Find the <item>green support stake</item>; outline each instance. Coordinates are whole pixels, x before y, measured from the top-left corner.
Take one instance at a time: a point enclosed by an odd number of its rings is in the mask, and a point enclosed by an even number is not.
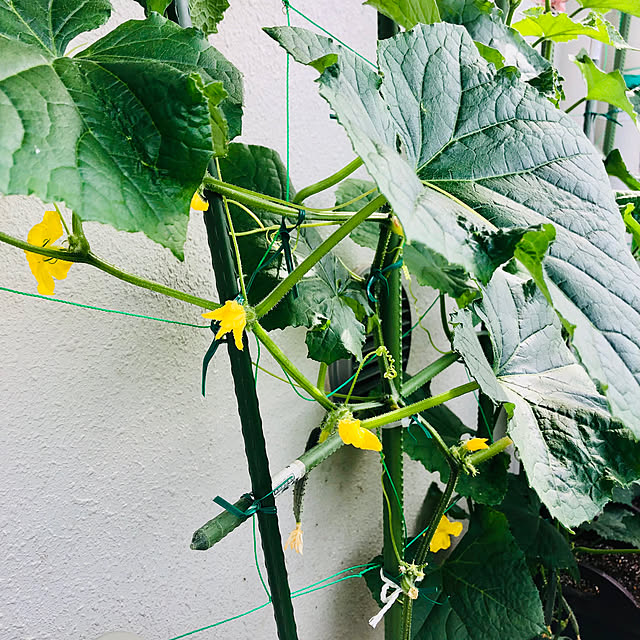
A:
[[[258,521],[279,640],[298,640],[282,543],[275,506],[275,499],[272,494],[271,477],[257,394],[255,387],[246,331],[243,338],[244,350],[238,350],[232,340],[228,344],[228,349],[251,482],[253,497],[261,499],[262,509],[257,512]],[[221,301],[236,299],[238,292],[236,271],[232,255],[227,224],[221,196],[207,191],[206,196],[210,205],[204,216],[218,293]]]
[[[385,570],[388,575],[397,576],[399,572],[398,560],[395,554],[393,541],[402,557],[405,542],[403,524],[403,427],[382,429],[382,439],[384,457],[388,473],[384,475],[383,484],[391,506],[391,514],[383,496],[383,528],[384,538],[383,557]],[[381,286],[380,297],[381,323],[384,342],[395,362],[397,377],[390,382],[394,386],[390,391],[392,396],[402,383],[402,307],[400,269],[392,269],[386,273],[388,288]],[[385,640],[397,640],[401,637],[402,621],[402,608],[399,601],[385,615]],[[389,240],[383,268],[397,262],[402,255],[397,251],[402,242],[402,237],[392,232]]]
[[[395,576],[399,574],[399,568],[393,545],[394,541],[401,556],[404,543],[403,518],[403,431],[402,426],[390,429],[383,429],[381,438],[385,460],[390,478],[384,475],[383,486],[391,504],[391,518],[384,496],[383,501],[383,560],[385,573]],[[402,309],[400,269],[393,269],[385,273],[389,287],[380,287],[380,301],[382,333],[385,344],[394,360],[398,376],[393,382],[395,389],[399,389],[402,383]],[[402,632],[402,614],[401,599],[385,614],[385,640],[400,640]],[[401,257],[398,247],[403,237],[391,232],[382,264],[383,269],[394,263]],[[398,24],[378,12],[378,40],[395,36],[399,32]]]
[[[613,106],[609,106],[608,113],[608,117],[605,127],[605,132],[603,144],[603,152],[606,157],[613,149],[615,144],[616,130],[617,125],[615,121],[615,117],[618,110]],[[631,17],[629,14],[621,13],[619,27],[619,32],[624,39],[628,40],[630,31],[631,21]],[[616,49],[614,57],[613,71],[618,70],[622,73],[623,72],[626,59],[626,49]]]

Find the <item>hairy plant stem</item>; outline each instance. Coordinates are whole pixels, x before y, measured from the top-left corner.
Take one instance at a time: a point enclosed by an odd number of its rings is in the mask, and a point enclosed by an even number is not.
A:
[[[602,549],[583,547],[574,547],[573,551],[577,553],[586,553],[594,555],[625,554],[640,554],[640,549]]]
[[[90,265],[130,284],[156,292],[194,305],[202,308],[212,310],[221,307],[219,303],[203,298],[198,297],[134,275],[124,271],[103,260],[92,253],[81,250],[70,251],[34,245],[0,231],[0,241],[16,247],[22,250],[64,261]]]
[[[569,113],[579,106],[581,104],[586,101],[586,97],[582,97],[575,102],[569,107],[565,109],[565,113]]]
[[[299,190],[293,200],[294,203],[302,203],[306,198],[328,189],[346,178],[363,165],[363,161],[358,157],[340,170],[324,179],[318,182]]]
[[[263,327],[256,321],[252,326],[252,330],[260,342],[265,346],[272,356],[294,381],[322,406],[327,410],[330,411],[336,408],[335,404],[328,399],[324,392],[319,389],[304,376],[271,338]]]
[[[324,391],[326,376],[328,370],[328,366],[325,362],[321,362],[318,372],[317,381],[316,385],[319,390]]]
[[[304,211],[307,218],[311,220],[340,222],[347,221],[353,217],[353,213],[333,213],[332,211],[318,210],[291,203],[224,182],[207,175],[203,180],[203,184],[207,189],[238,201],[249,207],[260,209],[291,218],[297,219],[300,211]],[[386,216],[372,216],[373,220],[386,220]]]
[[[429,546],[434,535],[452,496],[461,473],[460,464],[456,465],[450,465],[450,476],[438,506],[432,515],[426,532],[420,543],[414,559],[414,564],[419,565],[424,565],[429,551]]]
[[[441,321],[442,327],[446,337],[450,344],[453,344],[453,337],[449,325],[447,316],[446,303],[446,297],[444,293],[441,293],[439,299],[439,305]]]
[[[490,445],[488,448],[477,451],[468,456],[467,460],[473,467],[483,463],[502,452],[514,442],[507,436],[505,436]]]
[[[443,355],[416,374],[409,380],[403,383],[400,389],[401,396],[408,396],[415,392],[426,384],[440,373],[459,360],[459,355],[454,352],[450,352]]]
[[[576,635],[577,640],[581,640],[581,636],[579,624],[577,619],[572,609],[566,599],[562,593],[560,593],[560,600],[563,606],[566,611],[573,630]]]
[[[387,202],[385,197],[380,195],[362,208],[317,247],[285,278],[255,307],[256,314],[258,318],[262,317],[281,301],[284,297],[303,277],[313,267],[343,239],[360,224]]]
[[[520,3],[521,2],[512,0],[509,4],[509,9],[505,19],[505,23],[508,27],[511,25],[515,12]]]
[[[450,476],[443,495],[436,510],[431,518],[414,559],[414,564],[420,565],[424,564],[429,550],[429,546],[438,525],[447,508],[461,472],[462,463],[454,457],[435,429],[419,416],[422,422],[432,435],[434,441],[444,454],[450,469]],[[511,438],[505,437],[492,444],[488,449],[476,452],[465,459],[475,466],[499,454],[512,443]],[[413,601],[406,597],[403,612],[403,631],[402,640],[411,640],[411,622]]]
[[[386,358],[379,358],[381,377],[387,392],[397,406],[400,401],[399,387],[402,382],[403,369],[402,348],[402,291],[400,277],[402,271],[392,266],[401,258],[404,239],[399,221],[393,215],[386,226],[388,231],[382,228],[376,258],[381,258],[380,267],[375,261],[371,269],[381,268],[385,280],[379,288],[376,306],[383,342],[394,362],[396,377],[391,379]],[[403,426],[383,430],[381,435],[383,459],[387,468],[382,478],[384,498],[389,508],[383,510],[383,560],[385,572],[391,575],[399,575],[400,564],[404,559],[404,505]],[[396,604],[385,616],[385,636],[388,640],[397,638],[402,631],[402,617],[404,608]],[[407,597],[404,593],[399,601],[406,605]],[[388,500],[394,494],[397,500]]]
[[[443,393],[389,412],[370,418],[366,419],[361,422],[362,427],[370,429],[381,427],[385,425],[428,409],[437,406],[457,397],[464,395],[479,388],[478,382],[472,381]]]
[[[545,625],[550,628],[552,623],[557,595],[558,580],[557,576],[557,572],[554,568],[549,576],[544,607],[544,617]]]

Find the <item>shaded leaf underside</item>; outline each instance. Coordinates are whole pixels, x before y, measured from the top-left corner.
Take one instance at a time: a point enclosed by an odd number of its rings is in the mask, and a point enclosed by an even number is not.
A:
[[[594,517],[610,499],[614,488],[634,481],[640,472],[640,445],[623,425],[611,417],[607,403],[564,342],[560,322],[540,290],[530,281],[523,283],[517,276],[498,271],[483,292],[482,301],[474,306],[474,311],[486,326],[492,340],[493,366],[487,361],[473,326],[473,313],[466,308],[455,315],[454,348],[461,354],[467,367],[484,392],[499,403],[506,403],[511,419],[508,425],[508,432],[515,444],[531,485],[551,514],[569,528]]]

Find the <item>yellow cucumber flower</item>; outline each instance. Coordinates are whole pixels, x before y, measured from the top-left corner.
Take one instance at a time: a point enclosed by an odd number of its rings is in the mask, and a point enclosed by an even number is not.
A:
[[[461,534],[463,527],[462,523],[450,521],[446,516],[442,516],[435,533],[430,543],[430,552],[436,552],[440,550],[449,548],[451,544],[450,538],[458,536]]]
[[[473,438],[464,443],[464,447],[470,452],[478,451],[478,450],[490,448],[486,441],[489,439],[483,438]]]
[[[357,448],[376,451],[382,451],[382,444],[376,435],[371,431],[360,426],[360,420],[356,419],[349,415],[339,420],[338,425],[339,435],[345,444],[350,444]]]
[[[215,337],[217,339],[221,338],[225,334],[233,332],[236,347],[240,350],[243,350],[243,332],[247,323],[245,307],[235,300],[228,300],[222,307],[213,311],[201,314],[203,318],[216,320],[220,323],[220,327]]]
[[[201,197],[197,191],[191,200],[190,207],[195,210],[200,211],[207,211],[209,206],[208,202]]]
[[[300,522],[297,522],[295,528],[289,535],[284,547],[286,551],[289,547],[297,553],[301,555],[303,554],[303,533]]]
[[[61,280],[66,278],[72,263],[26,251],[26,256],[29,266],[38,284],[38,293],[45,295],[53,295],[55,287],[54,279]],[[59,214],[55,211],[46,211],[42,221],[31,228],[26,240],[31,244],[44,247],[51,247],[55,241],[61,237],[63,232]]]

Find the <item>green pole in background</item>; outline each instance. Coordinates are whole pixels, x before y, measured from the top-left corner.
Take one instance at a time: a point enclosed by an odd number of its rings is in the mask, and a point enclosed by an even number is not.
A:
[[[603,146],[603,152],[606,157],[613,149],[615,144],[616,129],[618,126],[615,121],[615,116],[618,111],[614,106],[609,106],[608,113],[609,117],[606,122]],[[628,40],[631,22],[631,16],[625,13],[621,13],[619,28],[620,33],[625,41]],[[621,74],[623,72],[626,58],[626,49],[616,49],[614,59],[613,70],[620,70]]]

